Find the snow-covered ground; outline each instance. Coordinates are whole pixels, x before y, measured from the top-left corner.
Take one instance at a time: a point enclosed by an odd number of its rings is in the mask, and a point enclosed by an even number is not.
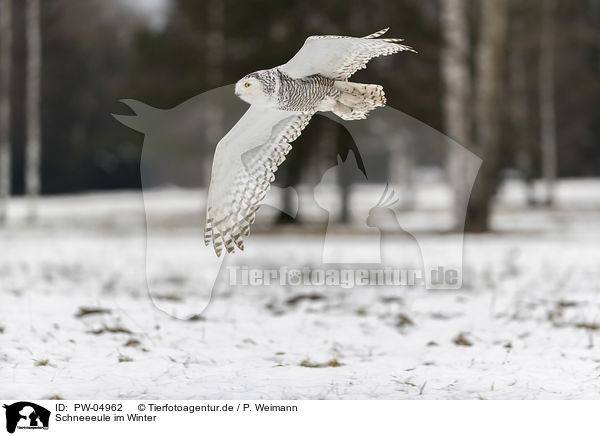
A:
[[[157,309],[149,295],[145,277],[146,235],[144,207],[140,193],[95,194],[42,199],[40,223],[33,229],[26,226],[23,219],[26,206],[20,199],[11,205],[12,221],[0,234],[0,399],[80,398],[273,399],[405,399],[493,399],[600,398],[600,180],[570,180],[559,183],[557,207],[525,209],[521,188],[515,183],[503,187],[493,218],[495,233],[465,236],[465,273],[462,291],[437,291],[367,287],[345,289],[330,287],[249,287],[221,288],[203,313],[186,321],[176,320]],[[174,293],[160,297],[194,308],[197,296],[175,292],[187,281],[173,265],[184,264],[198,241],[192,222],[200,206],[194,191],[163,190],[148,194],[144,200],[159,218],[154,236],[168,252],[171,260],[155,271]],[[421,233],[421,241],[442,244],[447,236],[439,231],[449,216],[441,187],[431,185],[418,194],[416,211],[406,214],[405,220]],[[295,246],[299,257],[309,256],[323,244],[320,233],[256,233],[247,244],[250,254],[255,246],[255,256],[277,256],[277,246]]]

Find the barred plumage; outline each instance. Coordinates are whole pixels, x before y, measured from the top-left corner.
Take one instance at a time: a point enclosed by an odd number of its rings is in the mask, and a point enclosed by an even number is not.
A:
[[[249,74],[236,84],[235,92],[240,98],[252,104],[250,108],[217,146],[209,191],[204,239],[206,245],[213,244],[216,254],[220,256],[224,246],[227,252],[234,252],[235,248],[244,249],[243,236],[248,236],[256,214],[269,189],[275,173],[291,148],[291,142],[296,139],[316,111],[331,111],[344,119],[351,120],[365,118],[370,110],[385,105],[385,98],[382,86],[347,82],[348,77],[360,68],[364,68],[371,58],[412,49],[398,43],[400,39],[377,39],[388,30],[384,29],[363,38],[340,36],[310,36],[299,52],[287,63],[278,67]]]
[[[258,71],[245,76],[246,79],[254,78],[260,82],[263,86],[264,93],[272,99],[273,106],[281,110],[302,111],[308,111],[315,110],[325,97],[338,98],[341,92],[334,86],[336,80],[316,74],[306,77],[295,79],[286,74],[279,68],[273,68],[273,69]]]
[[[275,70],[280,82],[279,92],[277,96],[278,104],[278,108],[284,110],[315,110],[325,97],[337,98],[341,92],[334,86],[335,80],[319,75],[314,75],[299,79],[293,79],[277,68]]]

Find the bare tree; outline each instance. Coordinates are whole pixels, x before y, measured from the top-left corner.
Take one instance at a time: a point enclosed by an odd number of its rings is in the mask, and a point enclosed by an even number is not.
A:
[[[501,100],[503,89],[503,77],[506,36],[506,17],[507,7],[506,0],[487,0],[480,3],[481,13],[479,39],[477,50],[477,64],[475,105],[476,113],[476,148],[483,159],[482,165],[472,192],[467,213],[467,222],[466,227],[468,231],[481,232],[488,230],[490,207],[498,182],[499,162],[499,152],[501,133],[500,125],[501,121]]]
[[[539,83],[540,115],[542,170],[542,175],[545,183],[545,196],[543,200],[545,204],[552,204],[554,199],[554,186],[557,174],[557,149],[554,86],[554,79],[555,57],[554,53],[555,29],[555,20],[556,0],[545,0],[540,2],[542,10],[542,26],[540,38]]]
[[[224,2],[221,0],[211,0],[206,2],[208,25],[206,40],[207,80],[211,87],[223,86],[223,78],[224,42]],[[223,115],[221,106],[218,104],[205,113],[208,120],[208,128],[206,134],[206,138],[207,144],[216,144],[222,136]],[[204,169],[204,184],[208,185],[210,180],[211,168],[211,159],[205,159],[206,165]]]
[[[40,115],[41,71],[41,41],[40,18],[40,7],[39,0],[27,0],[26,13],[27,55],[26,78],[26,160],[25,176],[26,192],[29,201],[28,220],[33,222],[37,217],[37,199],[40,193],[41,182],[40,178],[41,136]]]
[[[527,35],[528,31],[523,9],[525,5],[519,0],[511,0],[511,33],[510,48],[508,54],[509,84],[510,88],[509,93],[510,102],[509,107],[509,114],[511,123],[514,130],[514,140],[516,165],[521,174],[525,186],[527,202],[530,206],[536,203],[533,186],[532,139],[530,132],[530,127],[532,123],[528,108],[528,86],[526,61],[527,57]]]
[[[446,0],[441,2],[442,9],[441,16],[444,45],[442,56],[442,74],[445,90],[443,111],[446,133],[454,140],[463,146],[468,147],[471,142],[470,138],[472,126],[470,106],[471,90],[471,76],[469,68],[469,30],[467,16],[467,0]],[[454,227],[462,226],[468,198],[466,193],[470,188],[466,176],[467,170],[464,166],[469,164],[460,153],[456,153],[454,148],[449,148],[452,150],[447,158],[447,173],[453,189],[454,203]]]
[[[7,218],[8,199],[11,192],[11,145],[10,136],[11,108],[10,99],[12,56],[12,25],[11,0],[0,0],[0,224],[4,223]]]
[[[409,131],[397,136],[397,141],[389,148],[388,169],[390,182],[398,191],[399,197],[398,210],[410,210],[414,209],[416,200],[415,196],[414,177],[413,171],[415,166],[414,145],[413,138]]]

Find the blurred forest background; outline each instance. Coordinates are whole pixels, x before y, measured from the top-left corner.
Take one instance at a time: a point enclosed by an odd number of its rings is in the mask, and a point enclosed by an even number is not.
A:
[[[486,230],[489,204],[501,180],[520,177],[526,184],[542,177],[547,187],[542,196],[532,190],[527,196],[530,205],[551,203],[553,180],[558,177],[600,177],[600,0],[481,0],[307,1],[153,0],[44,0],[38,3],[41,40],[41,193],[50,194],[96,190],[140,189],[141,136],[118,123],[110,114],[127,112],[119,99],[132,98],[159,108],[171,108],[205,91],[235,82],[246,73],[284,63],[299,49],[307,35],[328,34],[363,36],[390,25],[390,36],[401,37],[419,52],[374,60],[367,71],[358,72],[354,81],[384,84],[389,105],[443,132],[475,153],[484,160],[472,194],[467,223],[469,230]],[[32,37],[28,32],[36,19],[29,8],[39,0],[18,1],[2,0],[3,48],[10,47],[9,71],[10,127],[10,193],[20,195],[26,191],[27,143],[27,116],[28,86]],[[314,119],[281,171],[292,185],[306,169],[311,147],[323,145],[324,130],[335,130],[326,145],[331,159],[348,147],[349,135],[333,122]],[[436,156],[429,151],[413,158],[418,166],[446,164],[448,179],[467,170],[449,156]],[[12,5],[11,23],[7,23],[6,5]],[[12,35],[12,44],[7,43],[6,34]],[[35,186],[27,191],[36,195]],[[455,191],[463,189],[455,182]]]
[[[600,397],[599,357],[600,329],[600,0],[108,0],[0,0],[0,397],[42,399],[320,399],[596,399]],[[417,50],[374,59],[351,80],[383,85],[390,108],[380,108],[351,126],[357,144],[343,126],[322,115],[313,118],[278,171],[268,207],[262,207],[243,252],[219,257],[203,241],[209,163],[217,141],[246,106],[226,87],[250,72],[279,65],[292,58],[309,35],[367,35],[389,26],[389,37],[398,37]],[[420,272],[434,286],[441,277],[451,289],[405,285],[382,286],[379,272],[391,266],[404,279]],[[283,226],[282,204],[292,205],[297,193],[297,224]],[[206,105],[204,97],[222,92],[229,107]],[[140,120],[132,115],[143,113],[147,136],[125,126]],[[387,181],[401,200],[393,205],[387,187]],[[357,171],[362,156],[369,179]],[[253,284],[254,273],[262,271],[262,280]]]

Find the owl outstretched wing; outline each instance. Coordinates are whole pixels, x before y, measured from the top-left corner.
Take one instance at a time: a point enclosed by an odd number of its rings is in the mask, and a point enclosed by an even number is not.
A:
[[[286,111],[252,105],[237,123],[217,145],[214,157],[208,199],[204,241],[207,246],[212,243],[217,256],[221,255],[223,247],[229,252],[234,252],[236,246],[243,251],[243,236],[248,236],[250,225],[255,221],[255,215],[269,188],[275,173],[291,148],[291,142],[295,140],[311,119],[313,112]]]
[[[414,51],[411,47],[397,43],[403,39],[378,39],[389,29],[387,28],[367,36],[361,38],[342,36],[312,36],[307,39],[302,47],[291,60],[278,68],[292,77],[296,78],[318,74],[337,80],[345,80],[354,74],[357,70],[365,68],[370,59],[380,56],[393,54],[402,51]]]

